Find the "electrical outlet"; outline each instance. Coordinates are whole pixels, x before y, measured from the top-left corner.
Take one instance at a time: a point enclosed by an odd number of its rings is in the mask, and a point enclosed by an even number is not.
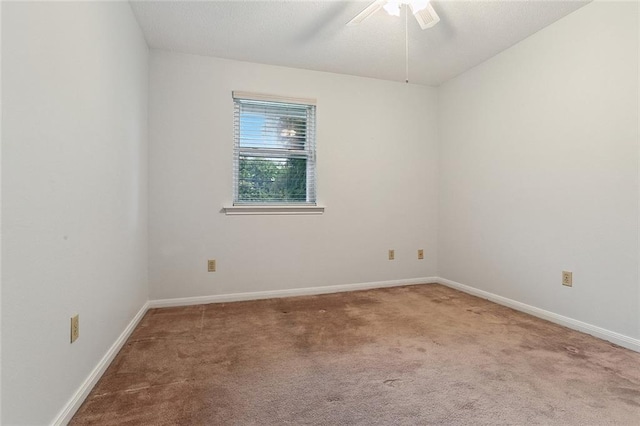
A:
[[[390,260],[394,260],[395,258],[395,250],[391,249],[388,252],[388,259]]]
[[[562,271],[562,284],[565,286],[572,287],[572,272],[566,271]]]
[[[216,272],[216,260],[208,260],[208,272]]]
[[[77,314],[72,317],[71,316],[70,333],[70,342],[73,343],[78,339],[79,335],[79,314]]]
[[[418,249],[418,253],[417,255],[419,260],[425,259],[424,258],[424,250],[422,249]]]

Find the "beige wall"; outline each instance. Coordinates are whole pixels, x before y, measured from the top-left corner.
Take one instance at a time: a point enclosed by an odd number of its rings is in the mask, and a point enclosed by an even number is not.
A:
[[[150,124],[150,265],[151,299],[212,295],[358,283],[433,276],[436,271],[436,204],[437,170],[436,93],[432,88],[340,75],[247,63],[153,50],[151,55]],[[318,202],[327,208],[322,216],[227,216],[219,211],[232,203],[233,90],[317,99]],[[207,273],[206,261],[209,257],[217,260],[218,273]],[[396,249],[396,261],[387,261],[387,249]],[[425,260],[419,261],[416,254],[418,248],[425,249]]]
[[[442,277],[628,336],[639,338],[638,165],[638,4],[634,2],[595,2],[580,9],[488,61],[439,87],[440,132],[439,273]],[[561,286],[561,270],[573,271],[573,289]]]
[[[2,425],[50,425],[148,298],[147,275],[147,129],[148,49],[128,3],[119,2],[63,3],[2,3],[2,264]],[[69,344],[70,316],[80,314],[80,338],[73,344]]]

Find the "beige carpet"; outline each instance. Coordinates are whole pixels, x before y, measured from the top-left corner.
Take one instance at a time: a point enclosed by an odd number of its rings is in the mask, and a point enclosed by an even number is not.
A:
[[[431,284],[327,295],[150,310],[76,415],[71,424],[130,425],[285,425],[406,425],[427,424],[460,425],[640,425],[640,354],[600,340],[439,285]]]

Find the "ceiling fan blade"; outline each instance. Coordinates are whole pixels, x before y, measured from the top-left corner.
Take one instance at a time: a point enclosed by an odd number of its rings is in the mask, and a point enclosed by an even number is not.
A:
[[[426,7],[414,13],[412,6],[412,11],[420,26],[423,30],[430,28],[437,24],[441,20],[429,2]]]
[[[357,25],[369,17],[380,9],[386,2],[386,0],[376,0],[357,15],[351,20],[346,24],[349,26]]]

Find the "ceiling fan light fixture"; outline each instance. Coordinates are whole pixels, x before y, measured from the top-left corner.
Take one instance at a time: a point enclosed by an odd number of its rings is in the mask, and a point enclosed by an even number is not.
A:
[[[410,0],[407,2],[411,8],[411,10],[414,15],[425,9],[426,9],[429,4],[429,0]]]
[[[389,15],[399,17],[400,15],[402,6],[406,6],[410,7],[412,14],[422,23],[431,23],[434,19],[435,12],[430,4],[430,0],[387,0],[383,2],[382,7]]]
[[[440,18],[434,10],[432,5],[427,1],[426,7],[420,10],[413,12],[416,19],[423,30],[430,28],[436,25],[440,20]]]
[[[415,17],[420,26],[423,30],[432,27],[440,21],[439,17],[431,4],[431,0],[374,0],[373,2],[346,24],[350,26],[356,25],[362,22],[379,10],[383,8],[390,15],[400,17],[402,6],[408,6]]]
[[[392,1],[388,1],[383,7],[384,9],[389,15],[394,16],[400,16],[400,8],[401,4],[400,2]]]

